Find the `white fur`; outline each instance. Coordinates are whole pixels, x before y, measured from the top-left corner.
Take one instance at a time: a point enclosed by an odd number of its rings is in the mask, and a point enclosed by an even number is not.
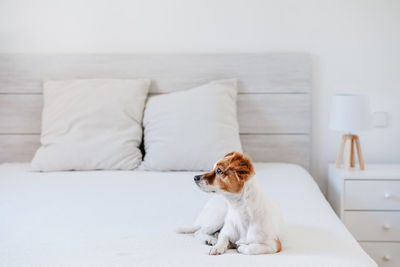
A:
[[[225,253],[228,248],[230,241],[238,246],[238,252],[244,254],[259,254],[274,253],[278,251],[278,245],[276,240],[280,238],[280,232],[283,221],[279,208],[272,200],[267,197],[255,176],[252,176],[245,184],[242,190],[238,193],[231,193],[221,190],[214,186],[210,186],[203,183],[199,185],[204,191],[217,193],[217,195],[211,198],[200,213],[194,227],[190,229],[195,233],[195,237],[208,244],[213,245],[210,250],[210,255],[216,255]],[[212,235],[220,229],[218,240]]]
[[[189,234],[190,233],[194,233],[194,236],[201,241],[209,245],[215,245],[217,241],[214,235],[214,233],[220,230],[223,226],[227,211],[227,204],[225,200],[219,195],[214,195],[206,204],[197,218],[193,227],[184,228],[180,228],[176,230],[179,233]]]

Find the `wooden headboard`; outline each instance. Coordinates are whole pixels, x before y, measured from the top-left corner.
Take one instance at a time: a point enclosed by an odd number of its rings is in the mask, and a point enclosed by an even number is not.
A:
[[[216,79],[237,78],[241,81],[238,99],[238,116],[242,144],[245,152],[255,161],[289,162],[296,163],[308,168],[310,160],[311,100],[311,61],[309,56],[295,53],[281,54],[160,54],[156,55],[136,54],[123,55],[97,54],[0,54],[0,162],[30,161],[39,144],[41,110],[42,106],[42,80],[46,78],[125,78],[146,77],[152,79],[151,94],[162,93],[188,89]]]

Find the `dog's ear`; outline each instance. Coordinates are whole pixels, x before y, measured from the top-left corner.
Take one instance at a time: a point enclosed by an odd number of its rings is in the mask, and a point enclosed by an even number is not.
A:
[[[236,152],[231,152],[227,154],[224,156],[224,158],[227,157],[231,156]]]
[[[240,153],[236,152],[232,155],[231,164],[233,168],[236,172],[238,176],[239,179],[245,180],[249,179],[253,174],[254,176],[254,169],[250,159],[246,156]]]

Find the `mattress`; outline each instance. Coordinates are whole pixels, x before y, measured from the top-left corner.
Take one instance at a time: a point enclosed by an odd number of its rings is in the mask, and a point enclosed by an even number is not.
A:
[[[103,171],[83,172],[64,172],[42,173],[28,172],[28,164],[0,164],[0,266],[181,266],[283,266],[294,266],[371,267],[376,265],[362,249],[333,212],[312,178],[304,169],[296,165],[287,164],[255,163],[256,176],[260,181],[266,193],[281,207],[285,222],[285,226],[282,252],[270,255],[242,255],[233,250],[221,256],[208,256],[209,246],[200,243],[190,235],[179,235],[174,232],[175,227],[191,225],[210,195],[199,190],[193,181],[194,172]]]

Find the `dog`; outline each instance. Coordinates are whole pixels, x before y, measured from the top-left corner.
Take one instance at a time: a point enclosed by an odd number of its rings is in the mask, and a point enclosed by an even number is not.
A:
[[[207,203],[199,215],[193,227],[177,229],[178,233],[193,233],[196,238],[209,245],[212,246],[209,252],[210,255],[218,255],[223,254],[230,248],[237,248],[238,253],[247,254],[267,254],[280,252],[282,249],[280,238],[283,221],[279,207],[270,199],[266,195],[263,191],[261,186],[255,176],[253,165],[248,157],[238,152],[231,152],[216,163],[213,170],[207,173],[195,176],[194,181],[199,188],[203,191],[216,194]]]

